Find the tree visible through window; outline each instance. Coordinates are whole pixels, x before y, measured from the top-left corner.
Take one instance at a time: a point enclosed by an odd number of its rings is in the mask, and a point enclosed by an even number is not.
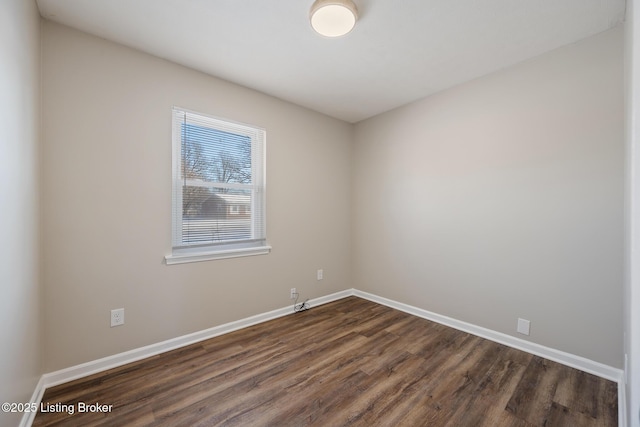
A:
[[[265,246],[264,194],[264,130],[178,109],[173,109],[174,167],[173,230],[173,251],[189,248],[201,248],[219,250]]]

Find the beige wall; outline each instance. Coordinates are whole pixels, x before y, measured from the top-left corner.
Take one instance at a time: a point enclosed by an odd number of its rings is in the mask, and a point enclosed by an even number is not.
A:
[[[617,367],[622,365],[623,155],[623,31],[619,28],[457,87],[357,124],[354,149],[353,266],[355,288],[521,338],[515,331],[518,316],[531,321],[531,341]]]
[[[40,312],[41,290],[39,279],[38,163],[39,114],[40,102],[39,84],[40,68],[39,15],[34,1],[11,0],[3,2],[0,18],[0,220],[2,224],[0,253],[0,344],[0,402],[25,402],[31,397],[41,372],[40,360],[41,350],[41,325]],[[16,425],[23,414],[0,413],[0,425]]]
[[[43,273],[47,302],[46,307],[45,370],[52,371],[290,305],[289,288],[296,287],[303,298],[312,298],[350,288],[350,147],[353,129],[350,125],[279,100],[54,23],[43,22],[43,36]],[[267,235],[273,251],[268,255],[168,266],[162,264],[171,247],[171,109],[173,105],[266,128],[267,132]],[[125,326],[109,328],[110,309],[125,307]],[[324,268],[324,281],[315,281],[317,268]]]
[[[622,30],[614,30],[365,121],[355,127],[276,99],[54,23],[43,22],[42,212],[45,309],[44,369],[48,372],[289,305],[289,288],[294,287],[311,298],[354,287],[514,336],[518,316],[532,321],[532,341],[618,367],[622,365],[622,279],[623,173]],[[161,263],[170,250],[171,113],[173,105],[267,128],[267,189],[268,241],[274,247],[271,255],[170,266]],[[109,309],[121,307],[126,309],[126,325],[109,328]],[[325,280],[316,282],[315,269],[324,268]]]

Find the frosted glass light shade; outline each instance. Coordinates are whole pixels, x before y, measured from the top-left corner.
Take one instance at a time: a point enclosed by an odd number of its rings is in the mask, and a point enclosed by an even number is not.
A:
[[[328,37],[338,37],[347,34],[354,28],[357,18],[357,9],[354,3],[350,0],[316,0],[311,7],[310,16],[310,20],[312,28],[321,35]]]

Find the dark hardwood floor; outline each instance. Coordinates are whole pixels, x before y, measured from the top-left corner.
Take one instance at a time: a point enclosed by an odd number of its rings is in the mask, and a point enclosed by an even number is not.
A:
[[[383,306],[355,297],[349,297],[311,310],[277,319],[46,390],[42,403],[73,405],[75,413],[51,412],[37,414],[33,426],[69,425],[74,426],[137,426],[156,425],[179,426],[344,426],[523,426],[617,426],[617,385],[610,381]],[[77,413],[78,403],[114,405],[109,413]]]

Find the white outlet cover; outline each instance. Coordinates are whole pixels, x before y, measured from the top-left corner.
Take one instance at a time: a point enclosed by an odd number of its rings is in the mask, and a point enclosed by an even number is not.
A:
[[[523,319],[519,318],[518,321],[517,328],[517,332],[526,335],[530,335],[530,321],[528,320]]]
[[[124,323],[124,308],[119,308],[121,309],[115,309],[111,310],[111,327],[123,325]]]

